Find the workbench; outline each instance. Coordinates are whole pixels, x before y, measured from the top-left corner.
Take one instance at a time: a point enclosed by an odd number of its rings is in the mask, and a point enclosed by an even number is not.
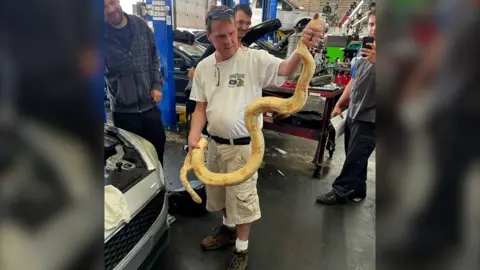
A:
[[[333,129],[328,129],[330,122],[330,116],[337,100],[343,92],[343,87],[331,85],[320,87],[313,87],[309,88],[309,96],[312,96],[325,98],[325,102],[321,118],[314,122],[316,126],[309,125],[307,126],[303,125],[297,121],[292,121],[292,117],[295,118],[295,115],[286,117],[272,112],[264,113],[264,129],[270,130],[282,133],[317,141],[317,147],[313,162],[315,167],[314,176],[318,176],[323,166],[325,166],[324,161],[325,148],[327,148],[331,157],[333,154],[335,146],[335,133]],[[296,89],[283,87],[269,86],[263,90],[263,96],[271,96],[285,98],[291,97]]]

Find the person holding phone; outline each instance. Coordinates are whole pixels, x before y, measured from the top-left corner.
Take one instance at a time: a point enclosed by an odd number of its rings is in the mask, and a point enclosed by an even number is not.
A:
[[[341,172],[332,185],[332,190],[318,197],[317,202],[321,204],[330,205],[349,202],[350,201],[359,202],[365,198],[367,189],[366,185],[368,160],[376,145],[375,124],[376,115],[375,88],[376,45],[375,41],[376,31],[376,14],[374,10],[369,14],[368,27],[368,37],[364,37],[363,45],[355,60],[355,64],[352,67],[352,79],[348,84],[333,110],[331,116],[334,117],[338,115],[343,118],[341,107],[350,98],[350,105],[346,116],[345,137],[345,144],[346,158]]]

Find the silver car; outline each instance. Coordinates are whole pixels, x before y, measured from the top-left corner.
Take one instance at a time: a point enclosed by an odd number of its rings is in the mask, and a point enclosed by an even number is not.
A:
[[[113,230],[105,231],[104,237],[105,249],[105,270],[150,268],[155,259],[169,243],[168,202],[167,193],[164,181],[163,169],[158,160],[155,149],[151,143],[139,136],[132,133],[109,125],[105,125],[105,186],[112,185],[119,189],[125,196],[132,217],[130,221]]]

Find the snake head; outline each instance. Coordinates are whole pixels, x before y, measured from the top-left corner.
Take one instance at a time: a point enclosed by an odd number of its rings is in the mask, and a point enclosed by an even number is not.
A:
[[[319,13],[315,13],[312,17],[312,18],[307,25],[320,26],[325,30],[326,26],[326,21],[322,18],[320,17]]]

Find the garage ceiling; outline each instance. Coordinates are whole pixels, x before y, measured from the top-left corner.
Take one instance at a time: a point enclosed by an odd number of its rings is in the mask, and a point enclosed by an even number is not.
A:
[[[339,5],[339,16],[342,17],[345,15],[348,10],[350,6],[354,1],[353,0],[288,0],[298,6],[304,7],[307,10],[315,12],[320,12],[326,4],[328,1],[333,10],[333,8],[336,3],[340,4]],[[371,2],[371,0],[367,0],[365,1],[364,2],[364,8],[367,8],[369,3]],[[355,2],[359,3],[361,1],[359,0],[355,1]]]

